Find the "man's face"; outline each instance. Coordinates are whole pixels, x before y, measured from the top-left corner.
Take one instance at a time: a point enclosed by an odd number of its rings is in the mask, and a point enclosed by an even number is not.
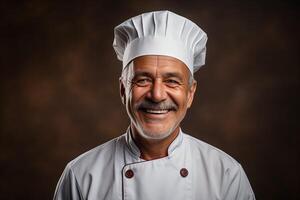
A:
[[[123,102],[126,106],[127,111],[131,121],[132,128],[136,130],[143,137],[149,139],[162,139],[167,137],[178,129],[180,123],[184,117],[187,110],[191,105],[196,87],[196,81],[189,85],[190,72],[184,63],[172,57],[166,56],[142,56],[137,58],[128,66],[122,77],[121,84],[121,95]]]

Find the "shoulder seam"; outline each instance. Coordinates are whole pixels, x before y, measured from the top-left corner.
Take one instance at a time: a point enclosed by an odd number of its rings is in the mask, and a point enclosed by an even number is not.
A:
[[[185,138],[186,138],[190,141],[197,141],[195,142],[200,143],[206,145],[212,149],[218,152],[223,155],[228,159],[232,161],[234,164],[239,165],[241,164],[231,156],[225,152],[218,148],[201,140],[190,135],[186,134],[184,134]]]
[[[71,167],[72,166],[68,166],[68,167],[70,171],[71,174],[72,172],[72,177],[73,175],[76,183],[77,188],[76,186],[77,189],[78,187],[78,191],[80,195],[80,198],[83,200],[84,199],[82,193],[81,189],[76,176]]]
[[[76,167],[76,165],[81,159],[83,157],[90,152],[93,152],[91,151],[96,150],[104,146],[109,144],[110,143],[116,143],[123,135],[120,136],[115,138],[113,138],[103,143],[85,152],[84,152],[73,159],[74,160],[69,161],[68,166],[69,164],[70,168],[72,168]]]

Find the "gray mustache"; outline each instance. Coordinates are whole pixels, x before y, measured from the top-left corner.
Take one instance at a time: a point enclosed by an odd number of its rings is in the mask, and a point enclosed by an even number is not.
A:
[[[139,109],[143,110],[147,109],[158,110],[177,110],[178,108],[178,107],[174,102],[170,101],[165,101],[157,103],[147,100],[145,100],[136,105],[136,108]]]

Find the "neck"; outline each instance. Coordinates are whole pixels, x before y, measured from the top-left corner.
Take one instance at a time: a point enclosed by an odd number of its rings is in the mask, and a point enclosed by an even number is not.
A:
[[[175,139],[178,136],[179,132],[179,127],[178,127],[167,137],[163,139],[150,139],[142,137],[134,126],[131,126],[131,131],[132,137],[134,141],[138,147],[141,153],[140,158],[144,159],[145,160],[152,160],[157,159],[168,156],[168,149],[170,145]]]

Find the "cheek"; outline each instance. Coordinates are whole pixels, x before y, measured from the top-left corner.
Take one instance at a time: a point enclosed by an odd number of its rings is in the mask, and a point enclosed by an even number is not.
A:
[[[142,99],[144,93],[141,89],[137,87],[132,87],[134,88],[130,88],[132,89],[128,91],[127,96],[127,108],[132,114],[136,111],[134,107],[135,107],[135,105],[143,99],[143,97]]]
[[[133,87],[130,92],[129,95],[131,99],[132,102],[134,103],[142,99],[147,93],[148,89],[145,87]]]
[[[188,97],[188,93],[184,90],[172,90],[169,94],[170,97],[174,102],[175,103],[180,107],[183,108],[187,107]]]

